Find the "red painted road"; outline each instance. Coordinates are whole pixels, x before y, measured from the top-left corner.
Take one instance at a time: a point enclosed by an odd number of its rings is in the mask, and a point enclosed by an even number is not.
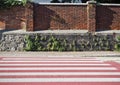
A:
[[[93,58],[88,57],[84,58],[76,57],[0,57],[0,85],[120,85],[120,64],[119,64],[115,62],[104,62],[100,60]]]

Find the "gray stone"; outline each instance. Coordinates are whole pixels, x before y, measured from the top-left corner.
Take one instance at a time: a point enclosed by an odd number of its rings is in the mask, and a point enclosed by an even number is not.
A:
[[[9,50],[14,51],[16,50],[15,47],[13,47]]]
[[[18,45],[18,47],[23,48],[24,48],[24,43],[22,41],[22,43]]]
[[[40,38],[45,38],[39,41],[39,43],[41,43],[44,48],[47,48],[47,45],[49,41],[49,37],[50,39],[52,35],[54,37],[56,38],[58,38],[56,39],[61,41],[59,42],[64,44],[63,40],[66,40],[66,46],[67,44],[66,50],[69,51],[73,50],[82,51],[86,51],[101,50],[105,50],[109,48],[111,48],[108,50],[113,50],[114,48],[114,44],[116,43],[116,39],[112,36],[114,35],[108,35],[110,34],[104,35],[100,34],[99,36],[99,34],[93,35],[88,33],[87,35],[87,33],[83,34],[83,33],[81,34],[77,33],[65,34],[67,33],[63,34],[52,34],[48,33],[44,34],[40,33],[40,35],[38,32],[37,36],[38,34]],[[19,34],[15,33],[17,34],[4,34],[1,36],[0,45],[0,51],[23,51],[26,45],[25,39],[25,35],[30,35],[31,38],[34,39],[36,35],[35,33],[31,34],[32,33],[28,34],[30,33],[24,34]],[[72,44],[72,48],[71,46]],[[74,42],[76,43],[73,43]]]

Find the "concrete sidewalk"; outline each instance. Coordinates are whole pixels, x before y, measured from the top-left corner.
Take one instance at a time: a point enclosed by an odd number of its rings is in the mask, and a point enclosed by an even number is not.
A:
[[[102,60],[107,61],[115,61],[120,62],[120,52],[110,51],[90,51],[92,52],[88,51],[90,52],[84,51],[86,52],[0,52],[0,57],[4,56],[5,57],[96,57]]]

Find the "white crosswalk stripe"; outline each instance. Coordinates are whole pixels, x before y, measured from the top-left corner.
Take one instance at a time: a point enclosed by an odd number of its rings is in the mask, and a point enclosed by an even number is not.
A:
[[[38,67],[40,68],[36,67],[26,67],[28,68],[24,67],[26,68],[20,67],[14,68],[10,67],[12,68],[2,68],[1,66],[0,70],[118,70],[114,67],[105,67],[107,68],[103,67],[50,67],[52,68],[48,67]]]
[[[120,75],[120,72],[26,72],[22,73],[24,72],[20,72],[14,73],[16,72],[8,72],[10,73],[3,72],[5,73],[0,73],[0,76],[5,76],[10,75],[8,76],[15,75]]]
[[[5,79],[0,79],[0,82],[120,82],[120,78],[19,78],[15,79],[7,78]]]
[[[24,64],[20,63],[22,64],[0,64],[0,66],[112,66],[109,64]]]
[[[31,61],[24,61],[26,60],[22,61],[11,61],[7,60],[9,61],[0,61],[1,62],[70,62],[68,63],[73,62],[80,62],[78,63],[83,62],[104,62],[102,61],[61,61],[63,60],[59,61],[61,60],[55,61],[49,61],[45,60],[41,61],[33,61],[35,60]]]

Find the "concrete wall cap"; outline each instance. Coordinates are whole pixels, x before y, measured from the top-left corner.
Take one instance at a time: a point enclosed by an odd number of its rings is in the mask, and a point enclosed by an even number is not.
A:
[[[120,6],[120,4],[115,4],[103,3],[99,3],[96,5],[108,6]]]
[[[87,1],[87,4],[96,4],[98,2],[94,1]]]
[[[57,6],[62,5],[64,6],[65,5],[79,5],[83,6],[83,5],[87,6],[87,3],[39,3],[39,5],[59,5]]]

